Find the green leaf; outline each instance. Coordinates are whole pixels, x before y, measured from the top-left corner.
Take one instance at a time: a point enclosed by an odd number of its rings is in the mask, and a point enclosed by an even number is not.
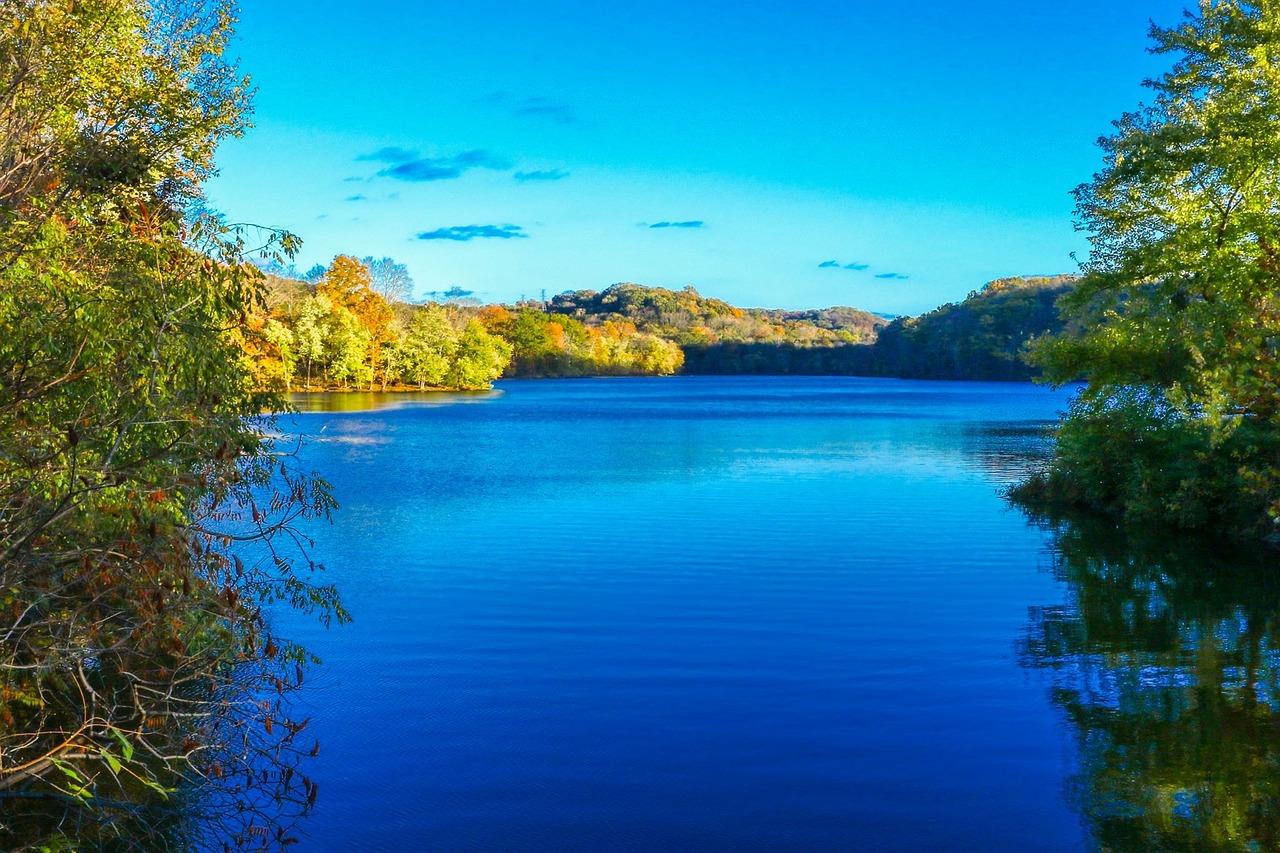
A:
[[[132,743],[118,729],[112,728],[110,732],[120,745],[122,754],[126,762],[132,761],[134,750]]]

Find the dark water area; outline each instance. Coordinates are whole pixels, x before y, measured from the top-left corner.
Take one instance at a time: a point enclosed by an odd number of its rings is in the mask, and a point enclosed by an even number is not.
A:
[[[1203,543],[1121,538],[1108,526],[1030,520],[999,495],[1046,455],[1046,430],[1069,395],[1028,385],[788,376],[502,382],[494,394],[348,397],[345,411],[304,411],[283,425],[309,437],[302,457],[331,481],[342,506],[333,526],[315,530],[317,551],[357,621],[325,632],[286,612],[280,625],[325,660],[302,701],[323,746],[313,770],[322,790],[300,850],[1018,850],[1278,849],[1280,766],[1275,568]]]

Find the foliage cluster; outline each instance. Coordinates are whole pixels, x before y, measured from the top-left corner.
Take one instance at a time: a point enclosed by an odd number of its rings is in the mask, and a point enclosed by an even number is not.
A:
[[[879,376],[940,379],[1027,380],[1035,373],[1021,358],[1031,339],[1063,328],[1053,301],[1075,284],[1072,276],[1003,279],[922,317],[888,320],[860,309],[841,307],[802,311],[740,308],[699,294],[691,286],[677,291],[623,282],[599,292],[584,290],[555,295],[548,303],[522,302],[513,306],[386,302],[369,283],[368,262],[341,255],[330,268],[316,270],[313,284],[294,278],[271,277],[267,311],[251,319],[252,336],[245,342],[261,384],[288,390],[306,387],[427,387],[482,388],[500,375],[512,378],[692,374],[789,374]],[[351,275],[364,281],[363,308],[334,300],[332,278]],[[459,351],[483,353],[484,368],[449,367]],[[452,343],[460,335],[470,337],[468,347]]]
[[[685,346],[686,372],[705,374],[785,374],[875,376],[928,379],[1019,381],[1032,378],[1036,371],[1024,362],[1025,348],[1037,337],[1063,328],[1054,300],[1076,285],[1073,276],[1007,278],[991,282],[959,303],[952,303],[918,317],[897,318],[890,322],[854,309],[835,308],[812,312],[786,312],[794,323],[833,329],[852,341],[841,342],[818,338],[805,345],[796,333],[789,333],[781,340],[737,341]],[[862,333],[874,340],[862,344]]]
[[[737,307],[718,299],[701,296],[692,286],[677,291],[622,282],[599,292],[584,290],[555,295],[547,307],[553,314],[580,321],[588,327],[636,329],[643,335],[650,335],[679,346],[681,353],[676,366],[685,373],[701,374],[774,373],[862,373],[849,367],[866,361],[856,345],[869,343],[887,320],[859,309],[843,307],[804,311]]]
[[[670,375],[679,371],[684,361],[683,352],[677,344],[658,335],[641,331],[631,321],[610,319],[591,325],[567,314],[547,313],[532,307],[518,307],[513,310],[500,306],[488,306],[480,311],[479,319],[489,331],[511,344],[514,356],[506,375],[516,377],[566,377],[612,375]]]
[[[413,306],[388,301],[377,288],[378,278],[366,261],[340,254],[318,277],[314,286],[292,279],[273,277],[265,307],[251,316],[244,346],[260,386],[288,391],[300,387],[365,387],[371,389],[403,386],[484,389],[509,365],[512,347],[468,313],[442,305]]]
[[[1017,494],[1031,501],[1075,502],[1145,521],[1168,521],[1187,527],[1223,527],[1250,534],[1269,534],[1280,524],[1280,164],[1280,2],[1208,1],[1172,28],[1152,27],[1153,52],[1177,57],[1170,71],[1149,83],[1155,99],[1116,122],[1116,133],[1102,140],[1105,167],[1076,192],[1079,225],[1090,233],[1092,252],[1081,284],[1063,299],[1067,331],[1038,343],[1033,357],[1052,381],[1088,380],[1060,429],[1057,457],[1046,475],[1024,486]]]
[[[288,390],[307,388],[393,387],[475,389],[488,387],[497,377],[568,377],[610,375],[669,375],[680,370],[684,355],[677,344],[621,318],[588,317],[588,322],[532,304],[480,306],[458,302],[415,304],[382,298],[367,260],[339,255],[330,267],[315,274],[316,283],[273,276],[266,310],[251,319],[252,334],[244,344],[261,385]]]
[[[227,3],[202,0],[0,0],[0,849],[179,849],[288,846],[287,822],[314,805],[317,789],[299,762],[315,750],[287,702],[311,662],[305,651],[274,634],[264,608],[277,600],[330,619],[345,616],[332,588],[315,585],[294,524],[334,506],[324,484],[295,470],[261,415],[281,402],[258,391],[242,353],[247,318],[261,306],[262,275],[243,260],[254,232],[229,228],[200,210],[200,182],[211,172],[216,143],[241,131],[248,103],[247,83],[223,57],[235,10]],[[292,249],[293,237],[261,234],[263,248]]]

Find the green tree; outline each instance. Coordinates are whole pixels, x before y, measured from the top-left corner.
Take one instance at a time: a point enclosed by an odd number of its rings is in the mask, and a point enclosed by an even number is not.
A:
[[[289,710],[288,695],[303,679],[307,653],[272,633],[263,609],[271,602],[290,603],[325,617],[344,615],[332,589],[312,584],[307,557],[292,550],[298,518],[325,514],[333,504],[324,484],[300,473],[271,443],[272,424],[260,415],[282,401],[255,390],[241,347],[263,298],[263,275],[244,260],[252,234],[198,214],[201,180],[211,172],[216,142],[241,131],[247,106],[247,84],[222,56],[233,20],[230,4],[115,0],[0,0],[0,625],[0,849],[208,849],[289,842],[281,820],[314,804],[316,788],[298,763],[312,749]],[[291,249],[295,239],[267,234],[277,248]]]
[[[275,319],[267,319],[263,324],[259,334],[265,346],[266,354],[258,356],[258,363],[267,365],[269,369],[266,375],[258,379],[259,384],[268,387],[283,387],[286,392],[291,389],[292,380],[296,370],[297,355],[293,331],[283,323]]]
[[[345,387],[353,383],[358,386],[373,381],[373,370],[370,364],[371,337],[368,329],[352,311],[343,306],[335,304],[323,319],[322,331],[325,351],[328,356],[328,371],[331,377]]]
[[[475,390],[491,387],[492,381],[500,376],[511,359],[512,347],[503,339],[488,332],[478,320],[471,320],[458,338],[456,356],[446,375],[446,382],[450,387]]]
[[[323,362],[325,356],[323,319],[331,312],[332,305],[325,297],[313,296],[305,299],[296,307],[293,330],[295,347],[298,357],[306,362],[306,386],[310,387],[312,383],[312,362]]]
[[[969,295],[963,302],[947,304],[917,317],[897,318],[881,331],[870,353],[873,368],[878,374],[908,378],[997,380],[1028,380],[1034,375],[1023,359],[1026,346],[1035,336],[1061,331],[1063,327],[1055,302],[1073,287],[1076,279],[1068,275],[995,280]]]
[[[400,346],[401,371],[405,379],[418,385],[420,390],[443,383],[455,358],[458,347],[458,334],[451,323],[447,310],[436,304],[430,304],[420,308],[414,315]]]
[[[1092,248],[1080,286],[1061,300],[1068,331],[1038,344],[1033,358],[1054,382],[1088,381],[1061,427],[1056,459],[1047,475],[1021,489],[1023,498],[1074,501],[1139,518],[1167,520],[1185,526],[1217,525],[1266,532],[1280,520],[1280,317],[1277,296],[1280,281],[1280,2],[1207,1],[1173,28],[1152,27],[1153,51],[1177,58],[1169,72],[1147,84],[1155,94],[1152,102],[1116,121],[1116,133],[1102,140],[1105,167],[1076,192],[1079,226],[1089,232]]]

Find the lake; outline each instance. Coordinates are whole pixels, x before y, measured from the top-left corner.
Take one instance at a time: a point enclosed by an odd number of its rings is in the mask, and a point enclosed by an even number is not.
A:
[[[1240,556],[1166,536],[1124,540],[1105,524],[1033,522],[999,495],[1047,454],[1046,429],[1069,395],[1030,385],[804,377],[683,377],[500,383],[492,394],[304,396],[285,429],[308,436],[302,458],[331,481],[342,506],[333,526],[315,529],[316,550],[356,620],[327,632],[285,612],[282,626],[326,661],[300,699],[323,746],[314,768],[321,795],[299,850],[1143,850],[1219,840],[1215,849],[1266,849],[1280,822],[1275,575]]]

